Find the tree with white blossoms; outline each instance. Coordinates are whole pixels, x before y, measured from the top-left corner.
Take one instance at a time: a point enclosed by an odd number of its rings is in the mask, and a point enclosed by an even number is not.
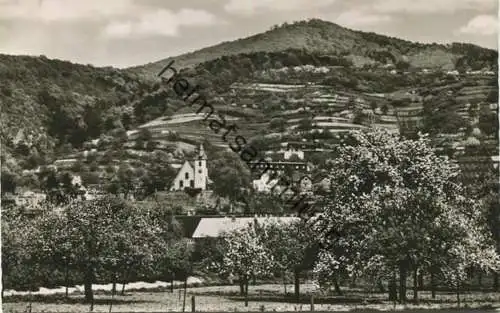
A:
[[[64,208],[64,216],[68,225],[65,237],[70,246],[76,267],[82,272],[84,279],[85,300],[93,303],[92,285],[95,281],[97,274],[104,269],[107,273],[111,272],[113,276],[113,281],[116,285],[116,277],[119,273],[123,273],[131,267],[137,267],[143,269],[152,266],[155,256],[164,252],[165,245],[161,233],[161,227],[151,219],[149,214],[137,207],[133,206],[118,198],[110,197],[104,197],[89,201],[74,201]]]
[[[460,304],[460,287],[467,278],[467,269],[478,267],[483,271],[496,270],[500,269],[500,260],[496,252],[495,246],[491,244],[491,238],[488,238],[483,227],[479,227],[475,225],[471,225],[463,224],[465,219],[457,219],[453,230],[458,239],[454,245],[448,250],[449,258],[443,261],[440,267],[443,278],[447,283],[455,288],[457,296],[458,307]]]
[[[161,253],[157,255],[153,261],[154,265],[152,275],[159,275],[164,280],[171,282],[170,289],[173,293],[174,284],[174,280],[184,280],[186,286],[188,276],[192,274],[192,252],[192,247],[183,236],[183,231],[182,226],[175,218],[172,211],[163,209],[157,206],[151,213],[155,222],[161,225],[161,230],[160,237],[166,245]]]
[[[31,291],[35,286],[36,282],[40,275],[38,265],[39,261],[43,258],[43,254],[36,247],[40,247],[40,241],[38,240],[40,233],[30,218],[26,216],[22,208],[14,207],[2,211],[1,223],[2,253],[2,296],[5,287],[28,287]]]
[[[225,253],[221,265],[219,269],[222,274],[227,274],[237,276],[244,282],[245,290],[245,306],[248,306],[248,284],[251,277],[265,276],[271,273],[273,259],[271,254],[266,248],[262,240],[263,236],[260,234],[266,230],[259,226],[256,221],[243,228],[224,234],[224,239]]]
[[[457,177],[459,173],[458,166],[451,161],[436,154],[431,147],[427,136],[420,136],[418,140],[403,139],[385,131],[378,130],[370,132],[357,132],[353,134],[356,141],[354,145],[341,147],[339,157],[333,161],[330,175],[331,185],[328,204],[320,216],[313,220],[313,228],[319,233],[325,252],[316,264],[316,275],[320,277],[333,266],[345,268],[352,276],[369,275],[388,280],[393,287],[399,275],[399,298],[402,303],[406,300],[406,283],[408,274],[413,273],[415,282],[418,272],[430,271],[448,275],[451,271],[463,275],[466,267],[473,263],[481,267],[497,268],[498,260],[485,221],[473,199],[466,199]],[[415,287],[414,298],[418,297]]]
[[[316,260],[315,265],[313,269],[313,275],[315,279],[314,283],[316,287],[323,291],[330,291],[332,285],[338,295],[343,295],[339,285],[339,277],[348,270],[343,266],[347,264],[347,262],[344,262],[344,256],[337,257],[337,255],[331,251],[323,249],[321,249],[318,254]]]
[[[292,273],[294,277],[295,300],[299,302],[300,292],[300,273],[304,270],[311,267],[316,257],[317,246],[314,240],[314,234],[311,233],[311,228],[306,226],[303,220],[296,220],[289,223],[285,222],[269,221],[263,225],[265,231],[261,232],[262,241],[272,257],[273,261],[273,270],[282,274],[286,294],[286,280],[287,273]]]

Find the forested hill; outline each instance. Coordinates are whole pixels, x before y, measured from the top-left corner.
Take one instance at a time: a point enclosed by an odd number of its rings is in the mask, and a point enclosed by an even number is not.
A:
[[[374,62],[391,63],[395,64],[399,62],[408,63],[412,66],[422,68],[440,68],[445,70],[460,69],[469,69],[476,70],[497,68],[498,51],[480,47],[470,44],[455,43],[446,45],[440,44],[423,44],[377,34],[352,30],[333,23],[317,19],[273,26],[269,31],[245,38],[223,43],[193,52],[174,57],[179,67],[184,66],[192,66],[207,61],[222,57],[244,53],[263,52],[275,52],[290,49],[306,50],[322,54],[334,54],[347,56],[358,66]],[[171,59],[167,59],[128,69],[146,75],[158,73]]]
[[[17,155],[32,155],[35,163],[43,163],[40,159],[51,158],[55,148],[61,148],[66,143],[78,148],[86,140],[99,137],[102,132],[116,128],[118,123],[131,120],[131,107],[127,104],[148,91],[149,85],[136,76],[111,67],[101,68],[41,57],[0,55],[0,75],[2,82],[0,86],[2,159],[12,161],[8,156],[13,152]]]
[[[182,56],[179,60],[196,65],[180,72],[194,84],[198,85],[217,111],[238,122],[242,133],[250,140],[260,139],[260,150],[276,148],[282,141],[298,141],[316,136],[324,130],[323,137],[332,141],[336,132],[359,128],[370,121],[367,114],[376,118],[379,126],[397,129],[395,107],[433,107],[424,132],[451,133],[465,132],[466,137],[478,127],[486,138],[495,132],[497,110],[490,105],[498,102],[496,66],[498,52],[466,44],[442,45],[424,45],[379,35],[352,31],[331,23],[314,20],[278,27],[266,33],[209,48]],[[161,66],[161,62],[134,69],[99,68],[43,57],[0,55],[0,80],[2,170],[18,174],[63,159],[74,159],[93,149],[98,149],[98,160],[87,160],[98,177],[105,166],[111,173],[113,166],[131,163],[132,155],[136,160],[157,150],[181,152],[206,140],[220,147],[220,137],[188,114],[194,114],[171,88],[140,74]],[[445,68],[421,68],[429,60],[434,60]],[[446,72],[447,61],[462,74]],[[271,129],[278,139],[266,138]],[[173,153],[181,161],[185,155]],[[362,100],[364,104],[356,105],[355,100]],[[366,63],[360,67],[360,60]]]
[[[41,57],[0,55],[0,76],[4,82],[0,87],[0,98],[2,107],[1,128],[2,145],[15,141],[23,141],[40,151],[51,151],[53,147],[69,143],[76,148],[89,139],[97,138],[103,133],[121,126],[127,130],[132,127],[175,110],[177,106],[157,106],[158,102],[168,95],[155,93],[160,88],[154,81],[146,80],[144,73],[157,73],[165,61],[156,62],[132,69],[122,70],[109,67],[101,68]],[[267,32],[231,42],[227,42],[178,57],[176,66],[198,64],[187,75],[194,77],[208,87],[224,89],[232,83],[252,76],[256,71],[308,64],[319,66],[347,66],[355,68],[359,65],[369,63],[378,67],[391,63],[402,69],[427,67],[458,68],[462,70],[496,70],[498,52],[468,44],[437,45],[426,45],[380,35],[351,30],[329,22],[314,19],[274,27]],[[370,80],[370,91],[377,92],[388,87],[387,83],[381,83],[379,78]],[[344,70],[344,76],[336,80],[360,79],[352,71]],[[350,81],[345,85],[352,85]]]

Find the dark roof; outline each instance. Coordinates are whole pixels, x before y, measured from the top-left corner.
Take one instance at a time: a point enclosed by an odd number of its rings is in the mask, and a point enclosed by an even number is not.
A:
[[[178,216],[175,216],[175,218],[181,225],[183,229],[184,237],[189,238],[191,238],[199,223],[202,217],[200,216],[191,216],[182,215]]]
[[[288,142],[287,145],[287,147],[302,147],[300,148],[309,147],[316,147],[317,145],[316,143],[312,142]]]
[[[271,165],[275,164],[286,165],[307,165],[307,162],[299,162],[281,161],[265,161]],[[256,161],[251,161],[253,162],[249,162],[249,164],[256,164],[263,163]]]

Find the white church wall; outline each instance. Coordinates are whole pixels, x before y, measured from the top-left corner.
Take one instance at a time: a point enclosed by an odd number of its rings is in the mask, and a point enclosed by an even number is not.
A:
[[[174,180],[173,183],[171,190],[173,191],[182,190],[186,187],[190,187],[191,183],[190,183],[192,179],[193,183],[194,186],[194,171],[190,164],[186,161],[177,174],[177,175]]]

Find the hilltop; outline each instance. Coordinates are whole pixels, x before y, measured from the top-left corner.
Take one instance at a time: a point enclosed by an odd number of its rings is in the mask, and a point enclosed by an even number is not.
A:
[[[128,69],[134,72],[148,76],[157,73],[173,58],[179,67],[191,67],[201,63],[223,57],[245,53],[264,52],[277,52],[290,49],[305,50],[319,54],[348,56],[357,67],[378,62],[385,64],[390,63],[397,64],[398,62],[407,63],[413,67],[449,70],[462,67],[478,70],[483,68],[492,69],[496,67],[498,52],[470,44],[455,43],[449,44],[424,44],[372,33],[352,30],[333,23],[317,19],[276,25],[266,32],[229,42],[222,43],[178,56],[173,56],[166,59]]]
[[[192,66],[179,72],[193,84],[198,84],[215,111],[239,126],[239,133],[265,153],[273,156],[289,142],[305,141],[314,144],[319,152],[309,160],[318,165],[344,140],[343,134],[351,130],[375,126],[402,132],[398,111],[418,111],[425,122],[409,129],[410,133],[421,130],[437,137],[452,138],[452,145],[459,146],[471,141],[494,142],[495,117],[498,111],[498,86],[495,63],[498,52],[467,44],[439,45],[425,45],[379,35],[353,31],[328,22],[314,20],[277,27],[265,33],[180,56],[176,68],[183,64]],[[2,154],[2,174],[13,173],[17,184],[38,187],[32,174],[42,166],[52,164],[81,175],[85,184],[106,184],[126,177],[142,180],[151,190],[168,185],[164,176],[175,174],[174,166],[190,156],[196,146],[203,142],[210,143],[212,151],[227,149],[227,144],[202,121],[193,108],[187,107],[172,88],[141,74],[162,67],[161,62],[134,69],[101,68],[39,57],[0,55],[0,74],[8,82],[0,87]],[[168,167],[158,168],[160,161]],[[421,64],[433,60],[433,65]],[[217,166],[227,166],[222,160]]]

